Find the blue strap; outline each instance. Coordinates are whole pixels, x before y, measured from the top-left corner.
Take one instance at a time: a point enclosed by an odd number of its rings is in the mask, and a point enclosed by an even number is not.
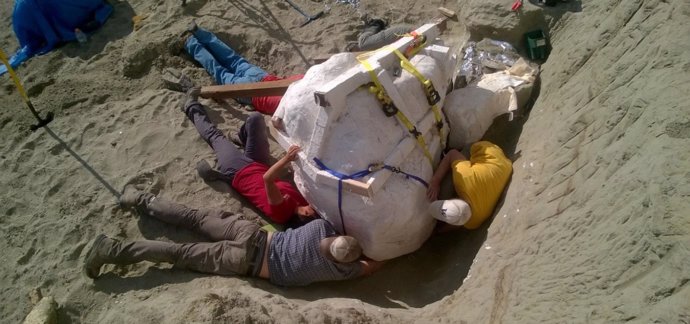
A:
[[[405,172],[396,167],[384,164],[370,164],[368,168],[348,175],[339,172],[329,168],[321,161],[314,156],[313,160],[320,169],[327,172],[337,178],[338,178],[338,206],[339,214],[344,235],[347,235],[346,229],[343,217],[342,208],[342,180],[355,179],[364,177],[379,169],[386,169],[394,173],[399,173],[405,175],[408,179],[410,178],[419,182],[428,188],[428,183],[419,177]]]
[[[356,172],[352,174],[348,175],[338,172],[329,168],[324,164],[318,158],[314,157],[313,159],[314,161],[320,169],[326,171],[338,179],[338,206],[339,214],[344,235],[347,235],[346,227],[344,222],[342,210],[342,180],[361,178],[371,173],[368,169]]]
[[[428,183],[421,178],[403,171],[396,167],[389,166],[384,164],[382,168],[392,171],[390,172],[399,173],[405,175],[408,179],[410,178],[417,181],[423,185],[427,188],[429,187]]]

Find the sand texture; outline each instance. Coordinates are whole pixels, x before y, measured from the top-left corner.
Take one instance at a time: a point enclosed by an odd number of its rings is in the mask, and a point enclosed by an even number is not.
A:
[[[178,1],[113,1],[115,15],[83,46],[69,44],[27,62],[17,70],[39,112],[53,111],[57,117],[47,128],[32,132],[27,129],[34,121],[7,75],[0,78],[0,246],[3,250],[0,268],[0,322],[20,323],[34,307],[28,294],[37,288],[56,300],[59,323],[360,323],[367,322],[400,323],[620,323],[690,323],[690,45],[690,3],[686,0],[572,0],[555,8],[539,8],[526,1],[520,14],[509,11],[512,1],[484,0],[439,1],[360,1],[359,10],[331,1],[296,1],[311,14],[331,5],[330,13],[300,29],[303,17],[281,0],[189,1],[184,9]],[[213,154],[178,108],[184,96],[164,88],[159,76],[166,66],[184,70],[199,84],[212,84],[212,79],[188,58],[175,54],[175,41],[192,17],[203,27],[216,32],[240,53],[269,72],[285,76],[306,71],[310,57],[343,49],[346,43],[357,38],[360,11],[384,17],[394,23],[421,23],[434,16],[439,5],[458,11],[460,22],[451,23],[444,37],[451,46],[486,35],[519,43],[522,33],[538,28],[547,29],[553,50],[542,68],[539,95],[530,110],[522,110],[511,123],[499,116],[485,137],[498,143],[515,163],[512,180],[492,219],[479,229],[435,236],[418,251],[391,261],[378,273],[364,279],[283,289],[260,279],[203,275],[148,262],[124,267],[106,266],[100,279],[92,281],[80,273],[86,246],[99,232],[125,239],[154,239],[185,242],[201,239],[190,232],[117,208],[115,195],[128,183],[195,207],[219,208],[256,217],[258,213],[227,188],[210,188],[193,170],[200,158],[213,162]],[[224,132],[236,130],[248,112],[235,103],[205,100],[211,117]],[[11,28],[12,0],[0,3],[0,47],[10,53],[18,47]],[[130,22],[134,15],[149,15],[136,31]],[[282,150],[272,141],[274,157]]]

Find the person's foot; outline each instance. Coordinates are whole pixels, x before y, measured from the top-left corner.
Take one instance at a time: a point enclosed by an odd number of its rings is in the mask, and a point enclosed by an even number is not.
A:
[[[201,88],[199,87],[191,87],[193,88],[189,88],[186,92],[186,98],[183,102],[182,106],[180,108],[181,111],[186,114],[187,112],[187,108],[191,106],[192,104],[197,103],[198,103],[198,98],[200,94]]]
[[[107,263],[114,244],[116,240],[109,238],[105,234],[100,234],[95,239],[86,255],[84,262],[83,270],[86,276],[92,279],[96,279],[99,276],[101,267]]]
[[[162,79],[166,88],[174,91],[185,92],[185,93],[195,86],[191,79],[183,73],[173,68],[166,68],[163,72]]]
[[[373,18],[366,23],[365,27],[376,27],[378,31],[380,31],[386,28],[387,24],[383,19],[375,18]]]
[[[192,34],[198,29],[198,25],[196,24],[195,20],[192,19],[190,23],[188,25],[186,29],[186,32],[190,34]]]
[[[119,198],[119,204],[121,208],[125,208],[144,207],[156,196],[153,194],[138,190],[134,188],[128,187],[124,191]]]
[[[200,95],[201,89],[200,87],[193,86],[191,87],[185,91],[186,93],[187,102],[188,101],[198,101],[198,99]]]

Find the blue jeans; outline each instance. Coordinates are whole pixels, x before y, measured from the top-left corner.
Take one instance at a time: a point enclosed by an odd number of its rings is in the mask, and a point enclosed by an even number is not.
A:
[[[217,84],[231,84],[259,82],[269,74],[262,69],[250,63],[210,32],[201,28],[197,28],[193,35],[188,38],[185,44],[185,48],[189,54],[193,56],[195,60],[199,62],[215,80]]]

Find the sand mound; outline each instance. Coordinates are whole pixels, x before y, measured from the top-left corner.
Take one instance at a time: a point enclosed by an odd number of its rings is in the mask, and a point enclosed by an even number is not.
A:
[[[690,89],[690,5],[685,1],[571,1],[552,8],[539,8],[526,1],[522,13],[511,13],[509,2],[472,0],[455,2],[361,1],[358,8],[396,22],[417,23],[432,15],[439,4],[457,10],[474,38],[489,36],[519,43],[521,33],[540,27],[548,31],[553,49],[542,69],[540,95],[531,109],[511,123],[499,118],[486,137],[499,143],[515,162],[513,179],[493,221],[479,230],[435,237],[417,252],[391,261],[379,274],[358,280],[285,290],[256,279],[208,276],[148,263],[109,269],[103,277],[93,283],[79,272],[86,244],[99,232],[130,239],[195,240],[193,234],[120,210],[115,205],[115,194],[128,183],[193,206],[223,209],[257,215],[232,193],[205,185],[192,168],[200,158],[213,159],[210,151],[178,109],[182,95],[163,89],[159,71],[169,66],[186,70],[198,84],[211,84],[211,79],[191,61],[172,54],[173,42],[193,16],[267,71],[283,75],[304,72],[311,56],[337,51],[356,38],[359,14],[353,7],[331,1],[299,1],[307,12],[317,12],[330,4],[331,13],[301,29],[302,17],[281,1],[208,2],[191,0],[183,9],[178,1],[146,2],[114,2],[115,16],[82,47],[72,43],[41,57],[33,58],[18,70],[37,109],[56,112],[56,120],[46,129],[31,133],[27,129],[33,121],[7,76],[0,79],[0,133],[1,201],[0,236],[4,262],[0,266],[0,319],[19,323],[33,307],[27,295],[34,287],[55,298],[60,322],[112,323],[267,322],[585,322],[687,322],[690,274],[689,194]],[[225,131],[236,129],[246,113],[236,103],[207,101],[214,121]],[[0,47],[11,52],[17,45],[9,27],[0,31]],[[464,41],[464,27],[456,22],[445,37],[455,45]],[[0,22],[10,27],[11,2],[0,4]],[[141,29],[133,31],[131,17],[147,13]]]

